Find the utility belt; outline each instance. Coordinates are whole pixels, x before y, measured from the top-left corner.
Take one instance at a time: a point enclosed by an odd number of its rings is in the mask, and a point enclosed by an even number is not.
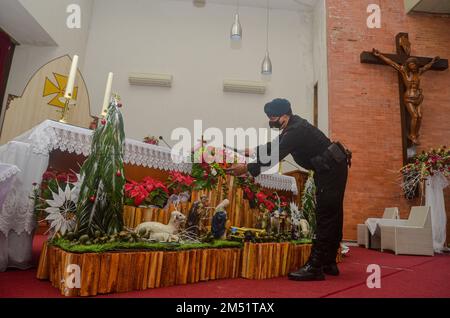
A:
[[[345,147],[339,142],[334,142],[321,154],[311,159],[310,161],[316,172],[329,171],[334,164],[335,163],[341,163],[345,160],[348,166],[351,167],[352,153],[350,150]]]

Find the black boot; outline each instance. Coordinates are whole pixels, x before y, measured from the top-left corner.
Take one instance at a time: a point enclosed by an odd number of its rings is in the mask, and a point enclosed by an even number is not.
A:
[[[335,276],[339,276],[340,273],[337,265],[336,262],[332,262],[334,263],[325,264],[323,267],[323,272],[328,275]]]
[[[336,262],[337,253],[336,249],[332,248],[329,248],[326,254],[325,260],[323,264],[323,272],[328,275],[335,276],[339,276],[340,273]]]
[[[322,269],[322,265],[325,255],[323,251],[318,246],[314,245],[312,249],[310,257],[307,263],[302,267],[298,271],[290,273],[288,277],[290,280],[303,281],[320,281],[326,279]]]
[[[289,276],[288,276],[290,280],[301,281],[320,281],[325,280],[325,276],[323,272],[322,267],[316,267],[312,265],[312,264],[308,262],[301,268],[297,271],[295,272],[289,273]]]

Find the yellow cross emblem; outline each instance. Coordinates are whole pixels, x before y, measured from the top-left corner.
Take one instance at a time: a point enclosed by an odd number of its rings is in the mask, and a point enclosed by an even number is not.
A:
[[[48,105],[63,108],[65,107],[65,102],[60,100],[64,98],[65,90],[67,85],[68,77],[57,73],[53,73],[54,77],[56,81],[56,85],[46,76],[44,87],[43,97],[56,94],[56,96],[48,102]],[[74,87],[72,99],[76,101],[77,97],[78,87]]]

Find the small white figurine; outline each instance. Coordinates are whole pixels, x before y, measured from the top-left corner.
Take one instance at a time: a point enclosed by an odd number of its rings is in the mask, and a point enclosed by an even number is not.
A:
[[[135,232],[141,236],[141,237],[162,242],[172,241],[177,238],[176,235],[179,231],[186,218],[182,213],[178,211],[171,212],[171,217],[167,225],[157,222],[148,222],[142,223],[136,227]]]

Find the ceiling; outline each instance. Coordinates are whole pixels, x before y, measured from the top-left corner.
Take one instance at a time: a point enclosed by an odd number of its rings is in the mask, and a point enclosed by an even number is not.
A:
[[[405,3],[407,10],[410,9],[409,13],[410,12],[420,12],[436,14],[450,14],[450,0],[406,0]]]
[[[0,28],[10,35],[14,40],[21,44],[41,46],[56,46],[57,44],[51,36],[47,32],[26,9],[20,2],[19,0],[0,0]]]
[[[270,8],[275,9],[281,9],[293,11],[299,11],[312,10],[315,4],[319,0],[269,0],[269,4]],[[266,8],[267,4],[267,0],[176,0],[177,1],[189,2],[194,3],[194,1],[201,2],[205,2],[208,6],[208,3],[213,4],[217,4],[235,6],[237,5],[238,1],[240,6]]]

